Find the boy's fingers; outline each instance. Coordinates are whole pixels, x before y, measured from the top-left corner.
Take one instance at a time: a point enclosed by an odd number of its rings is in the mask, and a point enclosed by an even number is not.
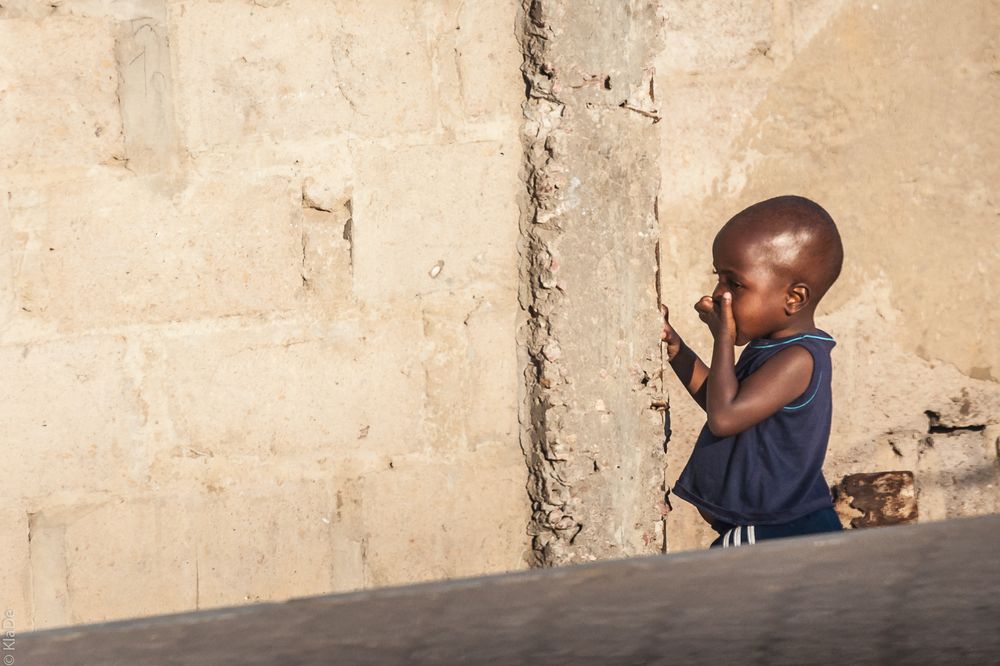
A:
[[[727,329],[731,329],[735,328],[735,324],[732,309],[732,296],[730,292],[726,292],[722,296],[720,303],[720,318],[723,324]]]
[[[694,306],[695,310],[702,314],[709,312],[714,308],[714,304],[710,296],[703,296]]]

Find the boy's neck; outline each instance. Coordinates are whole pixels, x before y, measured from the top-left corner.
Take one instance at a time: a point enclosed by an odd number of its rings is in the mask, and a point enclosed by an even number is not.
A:
[[[787,325],[764,336],[764,339],[776,339],[785,338],[817,330],[812,314],[810,312],[809,315],[800,319],[792,318]]]

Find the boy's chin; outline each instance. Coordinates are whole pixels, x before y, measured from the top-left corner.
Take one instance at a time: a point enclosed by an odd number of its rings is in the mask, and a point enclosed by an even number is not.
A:
[[[739,331],[737,331],[735,343],[736,346],[743,346],[747,344],[752,338]]]

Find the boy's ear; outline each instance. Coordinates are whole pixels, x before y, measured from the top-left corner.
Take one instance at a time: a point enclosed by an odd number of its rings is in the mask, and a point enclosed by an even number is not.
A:
[[[785,309],[786,315],[791,316],[800,311],[809,304],[811,295],[809,286],[804,283],[796,283],[791,286],[786,295]]]

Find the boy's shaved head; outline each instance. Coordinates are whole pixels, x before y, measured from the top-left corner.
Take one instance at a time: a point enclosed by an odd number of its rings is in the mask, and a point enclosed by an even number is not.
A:
[[[811,288],[815,302],[819,300],[839,276],[843,260],[843,249],[839,233],[832,218],[821,206],[806,198],[798,196],[780,196],[750,206],[733,217],[719,233],[719,238],[731,234],[737,234],[743,243],[752,243],[764,255],[760,257],[792,282],[803,282]]]

